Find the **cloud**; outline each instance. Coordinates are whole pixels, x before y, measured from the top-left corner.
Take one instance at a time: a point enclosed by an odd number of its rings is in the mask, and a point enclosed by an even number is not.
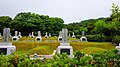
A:
[[[120,6],[119,4],[120,2],[120,0],[0,0],[0,15],[8,15],[12,17],[14,17],[17,13],[22,12],[32,12],[40,14],[48,15],[54,17],[60,17],[65,20],[65,24],[66,23],[77,21],[80,21],[86,19],[93,18],[104,17],[108,17],[110,14],[110,10],[112,3],[116,3],[116,4]]]

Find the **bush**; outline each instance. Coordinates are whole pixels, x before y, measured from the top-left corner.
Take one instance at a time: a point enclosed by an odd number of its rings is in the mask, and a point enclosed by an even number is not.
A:
[[[118,46],[120,42],[120,36],[116,35],[114,38],[113,36],[112,43],[116,43]]]
[[[102,42],[100,41],[105,42],[106,38],[107,37],[103,35],[102,34],[102,39],[100,34],[99,34],[95,35],[86,35],[86,36],[88,40],[88,41],[95,42]]]
[[[75,37],[80,39],[81,35],[75,35],[77,36]]]

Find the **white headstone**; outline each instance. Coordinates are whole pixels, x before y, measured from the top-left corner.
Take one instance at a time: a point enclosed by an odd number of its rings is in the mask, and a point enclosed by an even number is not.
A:
[[[45,37],[46,38],[48,38],[47,31]]]
[[[87,42],[87,37],[86,39],[85,34],[83,30],[82,32],[82,38],[81,36],[80,41],[85,42]]]
[[[72,37],[72,38],[76,38],[75,34],[74,36],[74,31]]]
[[[3,31],[3,42],[9,42],[10,36],[10,29],[8,28],[4,28]]]
[[[49,37],[51,37],[51,33],[49,33]]]
[[[34,32],[32,32],[31,38],[34,38]]]
[[[62,31],[59,32],[58,41],[60,41],[61,43],[62,39]]]
[[[64,28],[63,30],[62,28],[62,43],[60,43],[60,47],[59,45],[56,51],[57,53],[61,54],[65,52],[69,55],[70,58],[73,58],[73,50],[72,46],[69,45],[68,40],[68,29]]]
[[[40,31],[38,31],[38,36],[34,39],[38,42],[42,41],[42,39]]]
[[[29,35],[30,38],[32,36],[30,32]]]
[[[22,36],[21,37],[21,32],[19,32],[18,37],[21,38]]]
[[[17,34],[18,34],[18,31],[15,31],[15,36],[12,37],[12,41],[18,41],[19,38]]]
[[[0,38],[2,36],[0,32]]]
[[[17,36],[18,32],[19,31],[15,31],[15,36]]]
[[[69,32],[69,37],[71,37],[70,33]]]
[[[62,41],[63,43],[67,43],[68,41],[68,31],[65,27],[63,30],[62,28]]]
[[[9,38],[10,40],[10,28],[4,28],[3,33],[3,42],[0,43],[0,54],[8,55],[13,53],[16,49],[16,47],[12,45],[12,42],[11,44]]]
[[[39,30],[38,32],[38,36],[41,37],[41,34]]]

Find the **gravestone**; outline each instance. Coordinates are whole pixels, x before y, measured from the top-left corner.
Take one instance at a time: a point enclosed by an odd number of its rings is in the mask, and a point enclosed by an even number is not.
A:
[[[74,31],[72,37],[72,38],[76,38],[75,34],[74,36]]]
[[[62,31],[59,32],[58,41],[61,42],[62,42]]]
[[[19,32],[18,38],[19,38],[23,37],[21,36],[21,32]]]
[[[12,42],[11,44],[9,38],[10,40],[10,29],[8,28],[4,28],[3,33],[3,42],[0,43],[0,55],[3,54],[4,55],[8,55],[13,53],[16,49],[16,47],[12,45]]]
[[[81,36],[80,41],[85,42],[87,42],[87,37],[86,39],[85,34],[83,30],[82,32],[82,38]]]
[[[34,32],[32,32],[31,38],[34,38]]]
[[[49,33],[49,37],[51,37],[51,33]]]
[[[73,50],[72,45],[71,47],[69,42],[68,44],[68,29],[64,28],[62,30],[62,42],[61,42],[59,47],[58,45],[57,52],[57,53],[62,54],[63,53],[67,53],[71,59],[72,57],[73,59]]]
[[[11,33],[10,32],[10,37],[12,37]]]
[[[42,39],[40,31],[38,31],[38,36],[34,39],[38,42],[43,40]]]
[[[120,42],[118,47],[117,45],[115,48],[120,52]]]
[[[46,38],[48,38],[47,31],[45,37]]]
[[[31,34],[30,32],[29,35],[30,39],[32,35]]]
[[[19,37],[17,36],[18,32],[19,31],[15,31],[15,36],[12,37],[12,41],[18,41]]]
[[[2,37],[1,33],[0,32],[0,37]]]
[[[70,33],[69,32],[69,37],[71,37]]]

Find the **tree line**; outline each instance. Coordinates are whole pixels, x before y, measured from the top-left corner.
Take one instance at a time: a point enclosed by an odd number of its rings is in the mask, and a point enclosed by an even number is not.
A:
[[[72,35],[72,32],[74,32],[77,38],[78,36],[78,39],[81,35],[81,32],[84,31],[85,31],[86,36],[90,39],[94,39],[94,40],[90,40],[92,41],[97,40],[95,39],[93,38],[97,37],[99,40],[96,41],[113,41],[113,39],[116,40],[116,39],[120,41],[119,39],[120,37],[119,38],[120,32],[120,10],[118,6],[119,5],[117,5],[113,3],[112,6],[111,11],[111,15],[109,17],[105,18],[92,19],[86,20],[79,22],[75,22],[67,24],[64,24],[64,20],[60,18],[56,17],[50,17],[46,15],[41,15],[29,12],[23,12],[19,13],[15,16],[16,17],[12,19],[11,17],[7,16],[0,16],[0,32],[2,32],[4,27],[9,27],[11,30],[12,35],[14,35],[14,31],[17,31],[15,30],[22,32],[23,37],[24,36],[26,36],[31,32],[35,32],[35,35],[37,35],[37,31],[41,31],[42,35],[45,35],[45,32],[51,33],[53,37],[54,36],[58,36],[60,30],[61,32],[62,28],[67,28]],[[106,39],[108,40],[105,40]]]

